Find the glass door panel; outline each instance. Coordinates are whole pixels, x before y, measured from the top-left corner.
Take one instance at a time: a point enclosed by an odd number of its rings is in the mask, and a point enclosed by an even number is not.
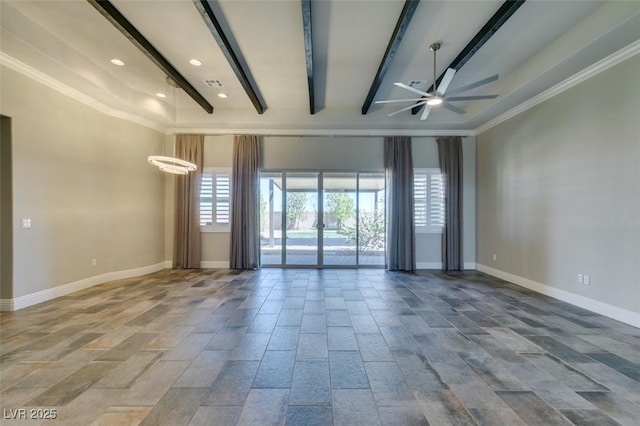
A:
[[[303,172],[286,172],[285,177],[285,211],[284,232],[285,236],[284,245],[285,249],[284,264],[289,265],[311,265],[315,266],[319,265],[318,250],[319,238],[318,185],[319,173]]]
[[[359,265],[366,266],[370,265],[385,266],[385,182],[384,173],[360,173],[358,185],[359,202],[358,229],[358,255]]]
[[[282,239],[283,205],[282,190],[283,186],[282,179],[282,173],[261,173],[260,178],[260,227],[261,265],[282,265]]]
[[[357,235],[358,231],[357,218],[357,182],[357,173],[323,173],[322,186],[322,210],[323,214],[322,229],[322,257],[323,265],[332,266],[357,266]]]

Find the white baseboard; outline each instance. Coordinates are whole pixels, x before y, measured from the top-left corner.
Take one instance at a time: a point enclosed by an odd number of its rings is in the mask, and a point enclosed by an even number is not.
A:
[[[229,269],[229,262],[227,261],[201,261],[200,263],[200,267],[204,269]]]
[[[544,284],[480,264],[476,264],[476,269],[481,272],[494,276],[531,290],[591,311],[625,323],[640,328],[640,313],[631,311],[621,308],[593,299]]]
[[[416,267],[418,270],[425,269],[436,269],[441,270],[442,268],[442,263],[440,262],[417,262]],[[465,262],[463,265],[464,270],[475,270],[476,268],[476,263],[474,262]]]
[[[0,299],[0,311],[12,311],[21,309],[50,300],[109,281],[124,279],[156,272],[167,268],[167,261],[156,264],[127,270],[110,272],[73,282],[12,299]]]

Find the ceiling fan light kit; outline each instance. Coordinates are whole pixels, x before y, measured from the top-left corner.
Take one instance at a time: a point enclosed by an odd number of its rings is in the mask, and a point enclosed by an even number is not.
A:
[[[418,107],[425,106],[419,120],[426,120],[430,114],[431,108],[441,106],[459,114],[465,114],[466,111],[450,103],[453,101],[467,101],[489,99],[495,99],[499,95],[481,95],[459,96],[450,96],[465,92],[498,80],[498,74],[459,88],[449,91],[447,96],[447,90],[454,77],[456,70],[452,68],[447,69],[436,90],[437,77],[436,70],[436,53],[441,47],[441,43],[434,43],[429,46],[429,50],[433,52],[433,92],[427,92],[403,83],[397,82],[393,85],[412,92],[421,96],[421,98],[411,98],[377,101],[374,103],[379,104],[406,102],[412,102],[412,105],[390,113],[388,116],[393,116],[401,112],[409,110]]]

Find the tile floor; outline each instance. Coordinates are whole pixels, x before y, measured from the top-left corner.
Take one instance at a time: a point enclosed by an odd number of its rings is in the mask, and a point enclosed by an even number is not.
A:
[[[87,425],[377,425],[500,425],[587,425],[640,424],[640,330],[476,272],[449,274],[430,271],[407,274],[373,270],[265,270],[244,272],[223,270],[165,271],[143,277],[111,282],[17,312],[1,314],[0,401],[3,425],[42,424]],[[56,420],[41,420],[47,414]]]

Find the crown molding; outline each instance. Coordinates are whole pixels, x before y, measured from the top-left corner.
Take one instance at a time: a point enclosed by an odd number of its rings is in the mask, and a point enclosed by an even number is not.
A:
[[[211,135],[216,136],[248,134],[252,135],[265,136],[324,137],[373,137],[396,136],[430,137],[441,136],[475,136],[474,131],[468,130],[432,130],[410,129],[303,129],[284,129],[244,128],[214,129],[208,128],[168,128],[166,134],[172,134],[185,133]]]
[[[111,117],[122,119],[142,126],[147,127],[162,133],[166,131],[165,127],[155,122],[130,113],[114,109],[98,101],[30,66],[20,61],[5,53],[0,51],[0,65],[5,66],[60,93],[73,99],[102,113]]]
[[[473,131],[474,135],[478,135],[532,108],[545,101],[550,99],[583,82],[640,53],[640,40],[638,40],[610,55],[546,90],[480,126]]]

